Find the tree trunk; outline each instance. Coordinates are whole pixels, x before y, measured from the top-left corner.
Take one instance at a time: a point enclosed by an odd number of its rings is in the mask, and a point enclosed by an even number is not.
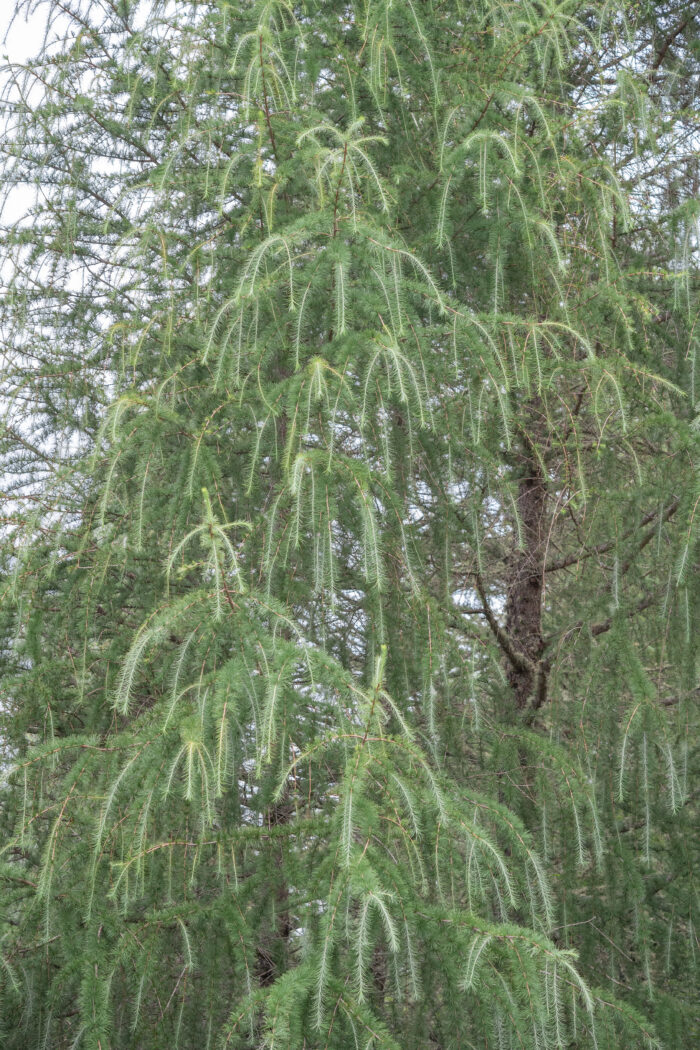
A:
[[[533,707],[539,708],[546,698],[546,667],[542,660],[544,645],[542,630],[542,611],[544,588],[544,562],[546,542],[546,528],[547,492],[546,478],[532,442],[529,438],[522,454],[522,474],[519,480],[517,503],[522,526],[523,544],[515,548],[510,559],[506,604],[506,632],[516,650],[527,658],[528,665],[507,660],[507,675],[518,709],[523,709],[531,702]]]

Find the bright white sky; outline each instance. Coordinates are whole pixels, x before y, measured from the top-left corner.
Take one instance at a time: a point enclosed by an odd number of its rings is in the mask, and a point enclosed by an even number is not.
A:
[[[35,15],[27,22],[23,16],[15,19],[12,29],[6,40],[5,37],[11,20],[14,7],[12,0],[0,0],[0,64],[4,64],[6,57],[15,62],[24,62],[41,46],[45,24],[46,8]]]
[[[41,8],[39,12],[28,19],[23,15],[15,18],[11,28],[12,16],[15,6],[14,0],[0,0],[0,92],[2,92],[7,79],[7,71],[3,68],[8,60],[13,63],[24,63],[40,50],[43,42],[48,7]],[[35,191],[28,188],[16,187],[8,197],[0,200],[0,222],[12,222],[21,217],[33,203],[35,198]]]

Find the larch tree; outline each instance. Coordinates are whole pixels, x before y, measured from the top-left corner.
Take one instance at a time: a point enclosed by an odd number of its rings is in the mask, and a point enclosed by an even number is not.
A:
[[[34,63],[9,69],[4,93],[0,478],[1,707],[0,1028],[6,1050],[155,1050],[549,1048],[683,1047],[700,1041],[693,977],[697,947],[698,500],[698,17],[693,2],[645,0],[259,0],[36,0],[48,28]],[[13,215],[20,188],[36,194],[28,214]]]

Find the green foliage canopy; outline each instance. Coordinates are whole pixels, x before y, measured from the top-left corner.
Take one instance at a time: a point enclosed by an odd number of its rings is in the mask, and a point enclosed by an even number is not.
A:
[[[697,20],[688,4],[410,0],[135,3],[129,0],[43,4],[54,25],[32,68],[15,68],[5,98],[4,187],[37,186],[32,216],[3,229],[2,369],[1,730],[7,773],[0,798],[4,848],[0,870],[3,1045],[13,1048],[396,1048],[681,1046],[700,1036],[691,994],[696,947],[697,792],[697,412]]]

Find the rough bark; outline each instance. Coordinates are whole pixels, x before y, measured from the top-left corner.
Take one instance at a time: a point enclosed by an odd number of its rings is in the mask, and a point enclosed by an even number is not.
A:
[[[541,464],[532,444],[528,443],[523,450],[521,475],[518,482],[517,505],[522,527],[522,544],[514,549],[510,557],[506,604],[506,632],[515,649],[526,657],[526,661],[507,660],[507,676],[518,709],[523,709],[530,704],[537,709],[544,702],[546,694],[546,667],[543,660],[544,644],[542,628],[542,611],[544,592],[544,561],[546,544],[547,483]]]

